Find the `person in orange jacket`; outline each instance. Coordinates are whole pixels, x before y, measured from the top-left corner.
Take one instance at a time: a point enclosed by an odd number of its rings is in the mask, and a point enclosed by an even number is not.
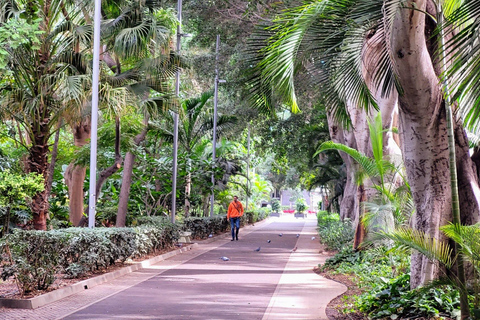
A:
[[[232,239],[231,241],[237,240],[238,242],[238,236],[240,225],[240,217],[243,216],[244,211],[242,203],[239,201],[237,196],[234,196],[233,200],[230,204],[228,208],[227,216],[227,220],[230,220],[231,228]]]

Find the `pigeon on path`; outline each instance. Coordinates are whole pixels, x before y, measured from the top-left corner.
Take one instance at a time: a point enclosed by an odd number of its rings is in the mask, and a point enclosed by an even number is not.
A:
[[[231,260],[227,257],[223,256],[224,257],[218,258],[224,261],[227,261]]]
[[[258,248],[253,251],[259,252],[261,249],[261,247],[258,247]]]
[[[283,235],[283,233],[280,233],[279,236],[282,237]]]
[[[214,235],[210,234],[209,233],[208,238],[212,238],[213,236]]]
[[[271,243],[271,240],[267,240],[267,243]]]
[[[313,236],[311,239],[311,240],[315,240],[317,238]]]
[[[298,234],[296,234],[297,239],[300,235]]]
[[[291,252],[295,252],[297,249],[297,247],[294,247],[291,251]]]

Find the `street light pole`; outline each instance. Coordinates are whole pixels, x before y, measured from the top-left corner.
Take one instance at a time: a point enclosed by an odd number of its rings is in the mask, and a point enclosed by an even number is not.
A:
[[[95,0],[94,25],[94,35],[93,58],[92,92],[92,101],[91,105],[92,109],[91,114],[91,141],[90,164],[89,208],[89,213],[88,224],[89,228],[95,228],[96,196],[96,178],[97,146],[98,111],[99,78],[99,63],[100,39],[101,17],[101,0]]]
[[[248,132],[247,130],[247,185],[246,204],[246,210],[248,210],[249,191],[249,181],[250,181],[249,177],[250,159],[250,125],[248,122],[247,128]]]
[[[173,149],[173,158],[172,181],[172,196],[171,200],[172,204],[171,211],[171,222],[175,224],[176,206],[176,184],[177,180],[178,152],[178,119],[179,115],[176,111],[174,114],[174,126]],[[182,0],[178,0],[177,5],[177,17],[178,21],[177,32],[176,52],[179,56],[181,45],[181,30],[182,8]],[[176,72],[175,91],[175,95],[177,99],[179,98],[180,78],[180,71],[178,68]]]
[[[218,84],[227,82],[219,79],[218,70],[219,47],[220,41],[220,35],[217,35],[216,42],[216,48],[215,69],[215,73],[214,96],[214,105],[213,126],[212,151],[212,155],[213,165],[215,165],[216,158],[216,154],[217,122],[217,116],[218,94]],[[213,168],[212,169],[212,174],[211,178],[212,186],[211,205],[210,212],[210,217],[213,217],[214,213],[214,194],[215,180]]]

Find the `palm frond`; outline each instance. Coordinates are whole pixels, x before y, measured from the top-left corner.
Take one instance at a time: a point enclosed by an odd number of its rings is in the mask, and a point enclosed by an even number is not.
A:
[[[382,232],[378,233],[379,238],[388,239],[392,240],[398,246],[415,250],[426,256],[427,258],[438,261],[448,268],[452,267],[454,260],[452,260],[453,250],[447,243],[441,242],[434,238],[431,238],[419,230],[415,230],[408,228],[401,228],[388,233]]]
[[[460,245],[461,249],[464,254],[480,272],[480,224],[473,225],[467,226],[463,226],[452,224],[444,226],[440,229],[450,238]]]
[[[378,171],[377,166],[374,160],[354,149],[349,147],[342,144],[336,143],[332,141],[327,141],[322,143],[319,148],[315,154],[316,155],[321,152],[327,150],[334,150],[341,151],[347,154],[353,158],[357,163],[359,163],[363,170],[370,178],[380,176]]]

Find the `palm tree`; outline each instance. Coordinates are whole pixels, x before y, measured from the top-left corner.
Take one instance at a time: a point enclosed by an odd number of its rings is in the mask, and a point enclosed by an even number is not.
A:
[[[2,49],[8,51],[7,74],[9,79],[2,89],[2,94],[0,98],[0,118],[5,119],[13,119],[21,125],[27,137],[25,145],[28,151],[27,171],[37,173],[43,176],[47,184],[49,146],[49,140],[59,118],[70,107],[80,104],[83,96],[83,87],[87,80],[75,71],[86,67],[85,60],[81,54],[74,54],[72,42],[75,38],[80,41],[77,30],[73,28],[62,28],[63,19],[77,19],[80,12],[79,7],[63,0],[43,1],[28,1],[0,0],[0,24],[13,22],[30,26],[34,28],[38,27],[38,31],[17,46],[10,46],[9,43],[2,44]],[[48,209],[48,187],[32,197],[33,224],[35,229],[46,230],[46,220]],[[88,34],[88,30],[83,30],[84,35]]]
[[[381,113],[378,113],[374,119],[369,121],[369,126],[370,138],[373,154],[372,158],[368,157],[360,152],[345,145],[330,141],[322,143],[319,148],[317,153],[328,150],[334,150],[341,151],[349,155],[353,160],[359,164],[360,170],[356,171],[358,185],[364,185],[366,179],[370,180],[377,196],[369,202],[362,202],[362,212],[358,224],[362,224],[386,231],[396,227],[402,226],[410,217],[413,213],[411,202],[411,196],[409,184],[404,175],[404,165],[397,159],[385,159],[384,152],[383,136],[384,134]],[[357,230],[354,243],[355,250],[360,246],[364,239],[363,226],[360,226]],[[376,222],[381,225],[375,225]]]
[[[185,217],[189,217],[190,205],[190,201],[192,177],[191,166],[192,157],[196,150],[205,139],[212,135],[213,125],[213,114],[211,107],[208,103],[213,95],[212,90],[204,93],[200,96],[184,100],[181,105],[179,116],[178,141],[182,147],[186,158],[185,165],[186,163],[185,192],[185,203],[184,205]],[[237,118],[233,116],[222,115],[217,118],[217,138],[228,132],[236,122]],[[159,125],[158,131],[160,136],[167,141],[173,142],[173,118],[169,118],[169,121]]]
[[[282,15],[273,26],[258,36],[268,39],[266,49],[264,42],[258,46],[263,50],[252,82],[253,102],[268,107],[274,91],[280,91],[285,99],[295,107],[294,75],[300,71],[307,71],[312,78],[323,86],[322,94],[329,108],[330,119],[334,118],[348,125],[344,110],[353,111],[349,106],[378,107],[383,111],[385,107],[398,104],[403,157],[416,208],[413,225],[433,237],[441,239],[440,226],[453,219],[452,210],[452,192],[455,188],[455,179],[450,180],[449,169],[457,169],[460,188],[460,219],[463,224],[472,224],[479,220],[479,202],[474,192],[478,184],[468,152],[468,144],[461,123],[448,121],[445,115],[443,93],[448,93],[439,83],[442,60],[436,57],[433,48],[437,48],[443,37],[436,33],[436,23],[444,13],[441,9],[449,6],[449,2],[445,2],[443,7],[433,5],[427,1],[311,1]],[[436,268],[427,258],[415,253],[412,258],[412,288],[435,277]],[[339,138],[338,122],[331,122],[332,139]],[[449,150],[455,150],[458,161],[450,162]],[[447,130],[449,123],[454,130],[455,141],[446,139],[453,130]],[[463,302],[462,313],[467,313]]]

